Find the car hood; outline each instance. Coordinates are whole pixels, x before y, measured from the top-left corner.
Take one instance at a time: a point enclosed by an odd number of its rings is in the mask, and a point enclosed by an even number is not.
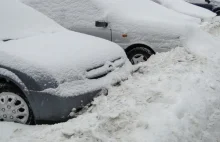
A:
[[[15,69],[25,73],[34,78],[38,80],[40,74],[51,76],[56,79],[56,81],[60,83],[68,81],[79,80],[87,78],[87,76],[91,76],[95,73],[94,69],[104,66],[112,66],[112,62],[117,60],[121,60],[121,62],[125,62],[127,58],[122,48],[115,44],[106,40],[101,39],[94,37],[82,34],[75,32],[65,31],[63,32],[46,34],[18,40],[13,40],[6,42],[0,44],[0,65],[5,66],[9,68]]]

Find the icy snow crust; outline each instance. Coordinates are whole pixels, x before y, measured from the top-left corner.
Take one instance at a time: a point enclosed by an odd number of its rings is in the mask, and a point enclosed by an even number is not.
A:
[[[203,32],[195,32],[192,30],[185,42],[184,48],[178,48],[166,53],[159,53],[151,57],[148,62],[141,64],[139,70],[131,77],[120,86],[110,88],[108,96],[100,96],[93,102],[93,106],[85,113],[78,117],[67,122],[50,126],[45,125],[41,126],[27,126],[11,123],[0,123],[0,142],[6,142],[8,141],[13,142],[21,141],[26,142],[30,141],[37,142],[45,141],[46,142],[56,141],[69,142],[92,142],[94,141],[141,142],[145,141],[150,142],[215,142],[220,140],[220,93],[220,44],[218,40]]]
[[[152,0],[156,2],[157,2],[166,7],[175,11],[191,16],[205,20],[211,20],[214,16],[215,18],[216,14],[212,12],[211,11],[194,5],[184,1],[185,0]],[[206,0],[202,0],[204,1]]]
[[[95,28],[95,21],[100,20],[108,21],[113,32],[114,33],[120,35],[124,33],[128,33],[129,41],[125,44],[131,45],[135,43],[142,43],[147,45],[153,48],[157,52],[166,51],[182,44],[181,40],[185,37],[187,31],[189,31],[190,27],[196,27],[201,21],[200,19],[178,13],[168,9],[156,3],[149,0],[114,0],[116,1],[108,0],[65,0],[21,0],[25,3],[45,14],[63,26],[71,30]]]

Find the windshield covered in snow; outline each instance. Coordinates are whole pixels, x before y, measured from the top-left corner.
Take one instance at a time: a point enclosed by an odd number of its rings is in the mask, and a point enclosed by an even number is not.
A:
[[[62,30],[63,30],[63,28],[52,20],[48,18],[42,14],[27,6],[15,0],[0,0],[0,20],[5,22],[0,22],[0,41],[7,41],[12,39],[16,39],[37,35],[41,33],[56,32]]]

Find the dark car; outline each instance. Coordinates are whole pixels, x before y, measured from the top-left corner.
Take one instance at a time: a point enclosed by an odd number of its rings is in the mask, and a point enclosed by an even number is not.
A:
[[[63,28],[52,20],[31,8],[17,1],[11,0],[4,0],[0,2],[0,88],[0,121],[9,121],[25,124],[51,122],[58,122],[67,120],[70,116],[71,110],[77,110],[88,104],[98,95],[107,94],[106,86],[118,83],[128,77],[131,67],[130,63],[126,56],[125,51],[116,44],[106,40],[75,32],[70,31]]]
[[[194,0],[192,1],[188,0],[189,2],[195,5],[202,7],[211,11],[217,14],[217,16],[220,16],[220,2],[215,0],[202,0],[204,1],[198,0],[199,1]]]

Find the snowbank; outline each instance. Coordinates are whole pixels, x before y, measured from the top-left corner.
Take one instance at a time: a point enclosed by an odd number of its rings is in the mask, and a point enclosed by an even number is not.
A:
[[[216,17],[210,22],[205,22],[201,25],[201,29],[202,29],[207,32],[216,37],[219,37],[220,35],[220,17],[218,16]]]
[[[220,62],[219,42],[203,32],[196,33],[192,30],[188,35],[189,39],[185,39],[185,48],[180,47],[166,53],[160,53],[150,58],[149,61],[140,65],[140,69],[136,73],[120,86],[110,88],[108,96],[99,96],[93,103],[93,107],[89,108],[87,112],[78,117],[67,122],[50,126],[45,125],[41,126],[24,126],[12,123],[0,123],[0,141],[4,142],[7,141],[13,142],[20,141],[26,142],[31,141],[35,142],[48,141],[61,141],[66,142],[73,141],[77,142],[100,141],[114,141],[123,142],[127,141],[138,142],[146,141],[151,142],[184,142],[188,141],[213,142],[220,140],[219,131],[220,133],[220,84]]]
[[[185,0],[152,0],[156,2],[157,2],[166,7],[170,9],[173,9],[175,11],[191,16],[199,18],[205,20],[209,20],[216,16],[216,14],[206,9],[196,6],[184,1]],[[204,1],[206,0],[202,0]]]

